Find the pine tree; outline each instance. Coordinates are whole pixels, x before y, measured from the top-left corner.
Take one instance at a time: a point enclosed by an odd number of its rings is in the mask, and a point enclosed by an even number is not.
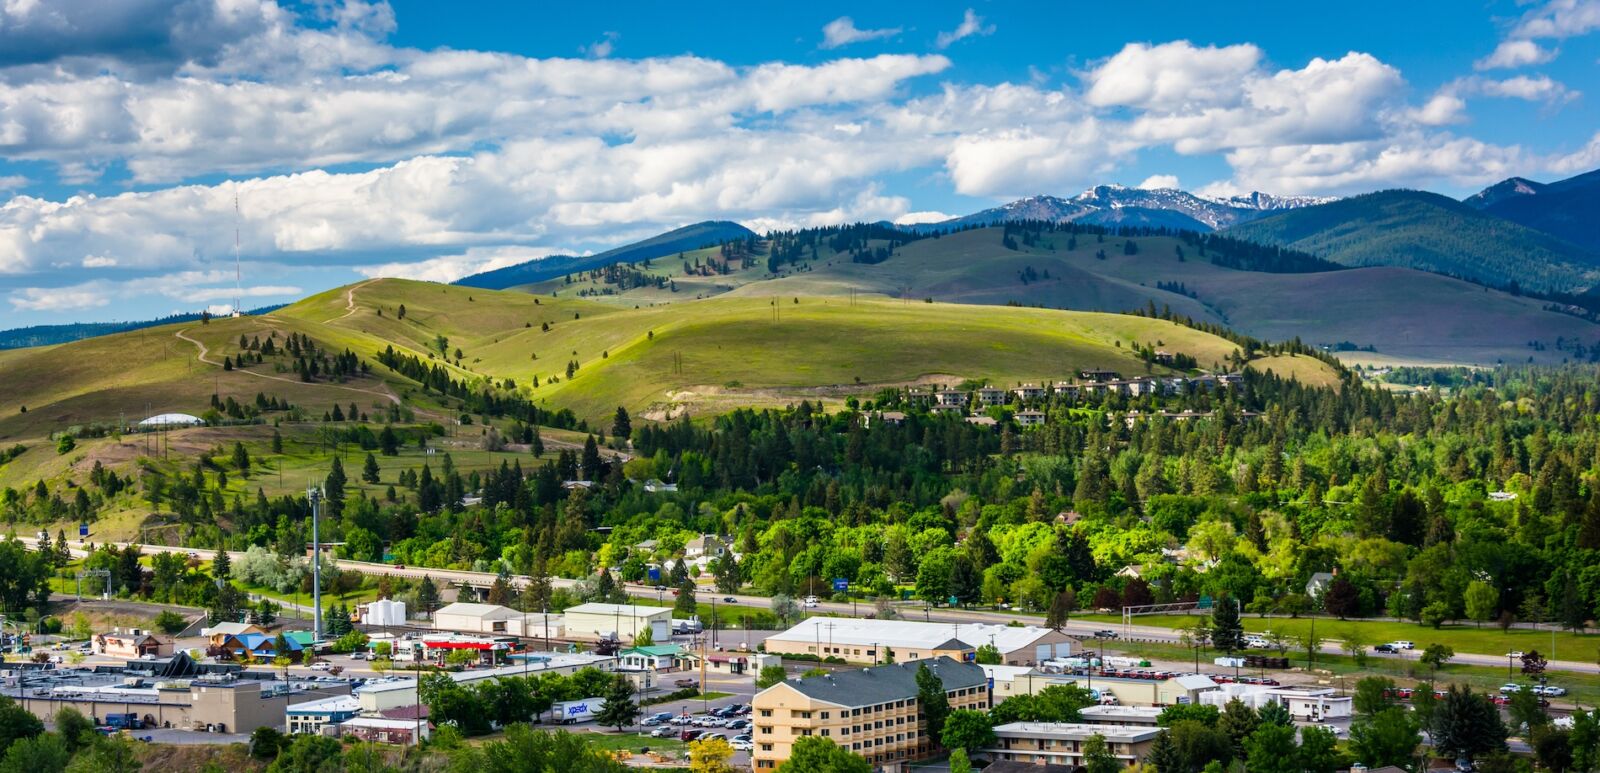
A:
[[[612,435],[619,440],[619,443],[625,444],[631,436],[632,427],[630,417],[624,406],[618,406],[614,418],[612,426]]]
[[[941,739],[944,722],[950,711],[948,699],[942,680],[928,668],[927,663],[919,663],[915,679],[918,690],[918,702],[919,714],[926,724],[926,738]]]
[[[368,452],[365,459],[362,476],[363,481],[369,484],[377,484],[380,480],[380,469],[377,461],[374,455],[370,452]]]
[[[342,502],[345,497],[345,487],[347,479],[340,460],[336,455],[332,460],[331,469],[325,480],[324,495],[329,502]]]
[[[634,723],[641,712],[635,700],[632,685],[626,677],[619,674],[614,678],[605,696],[605,704],[595,717],[595,721],[602,726],[615,727],[620,732],[626,726]]]
[[[417,605],[427,615],[431,616],[432,612],[437,608],[440,600],[438,591],[430,576],[425,575],[419,584],[417,591]]]
[[[1226,595],[1216,598],[1213,609],[1211,639],[1214,648],[1230,655],[1245,648],[1243,627],[1239,615],[1239,610],[1233,599]]]

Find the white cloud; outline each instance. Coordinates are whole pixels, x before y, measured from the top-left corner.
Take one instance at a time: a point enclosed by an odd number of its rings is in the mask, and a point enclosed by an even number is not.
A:
[[[81,262],[82,267],[87,268],[104,268],[116,266],[118,262],[114,257],[95,255],[84,256]]]
[[[954,30],[937,34],[936,45],[941,49],[946,48],[958,41],[973,36],[986,36],[991,35],[995,32],[996,28],[993,24],[985,25],[983,18],[975,13],[974,9],[968,8],[964,13],[962,22]]]
[[[20,189],[30,185],[32,181],[27,177],[23,175],[0,175],[0,191],[8,191]]]
[[[104,293],[75,288],[23,288],[12,293],[8,299],[15,310],[41,312],[73,311],[106,306],[111,301]]]
[[[943,222],[952,219],[957,216],[937,211],[919,211],[915,212],[908,212],[894,219],[893,222],[898,225],[912,225]]]
[[[1228,107],[1238,104],[1244,97],[1245,79],[1255,74],[1262,54],[1256,46],[1248,44],[1199,48],[1186,40],[1156,45],[1137,43],[1126,45],[1120,52],[1092,68],[1084,77],[1089,87],[1085,97],[1090,104],[1101,106],[1125,106],[1167,111],[1189,108]]]
[[[620,37],[620,33],[613,31],[606,31],[601,39],[580,49],[586,55],[596,59],[604,59],[610,56],[613,52],[617,41]]]
[[[1174,189],[1181,189],[1179,178],[1177,176],[1168,174],[1164,175],[1159,174],[1148,177],[1136,187],[1142,189],[1151,190]]]
[[[1512,98],[1555,104],[1570,101],[1580,96],[1580,92],[1572,90],[1546,76],[1517,76],[1503,80],[1481,79],[1473,79],[1466,87],[1489,96]]]
[[[1557,57],[1558,51],[1541,47],[1536,41],[1525,39],[1503,40],[1491,54],[1475,62],[1474,67],[1479,70],[1522,67],[1547,63]]]
[[[1512,31],[1511,38],[1551,38],[1560,39],[1585,35],[1600,28],[1600,0],[1550,0],[1526,13]]]
[[[841,16],[823,26],[823,40],[819,46],[827,50],[855,43],[891,37],[897,35],[903,30],[899,27],[871,29],[858,29],[850,16]]]
[[[1419,123],[1428,126],[1441,126],[1465,121],[1466,102],[1454,92],[1442,92],[1433,96],[1419,109],[1413,112],[1414,119]]]
[[[463,253],[410,262],[395,262],[357,268],[358,273],[368,277],[400,278],[447,283],[473,274],[507,267],[550,256],[561,251],[548,248],[474,248]]]

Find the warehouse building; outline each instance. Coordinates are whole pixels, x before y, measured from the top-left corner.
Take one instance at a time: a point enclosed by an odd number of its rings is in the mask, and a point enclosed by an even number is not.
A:
[[[566,638],[593,641],[614,636],[628,642],[636,639],[641,631],[650,630],[655,641],[668,641],[672,634],[672,608],[626,604],[586,603],[565,609],[563,624]]]
[[[1003,664],[1019,666],[1070,656],[1073,638],[1050,628],[969,623],[952,624],[894,620],[813,617],[765,640],[766,652],[840,658],[850,663],[873,664],[945,657],[968,662],[975,660],[977,648],[991,644],[999,651]]]
[[[525,613],[501,605],[477,603],[455,602],[435,611],[433,627],[440,630],[525,637],[544,637],[561,638],[563,618],[559,615],[548,615],[536,612]]]
[[[1015,695],[1034,694],[1053,685],[1075,685],[1089,690],[1103,702],[1126,706],[1151,706],[1162,707],[1170,705],[1202,703],[1201,696],[1218,690],[1218,685],[1207,676],[1191,674],[1146,679],[1062,674],[1048,674],[1031,670],[1019,673],[996,673],[991,685],[995,703],[999,703]]]

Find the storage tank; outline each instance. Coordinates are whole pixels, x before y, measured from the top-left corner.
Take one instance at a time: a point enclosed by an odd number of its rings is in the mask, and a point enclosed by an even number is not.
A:
[[[407,618],[405,602],[387,599],[381,599],[368,603],[362,622],[367,625],[384,626],[399,626],[405,624]]]

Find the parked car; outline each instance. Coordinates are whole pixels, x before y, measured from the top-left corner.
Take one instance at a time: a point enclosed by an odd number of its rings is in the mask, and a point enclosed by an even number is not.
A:
[[[674,715],[670,712],[659,712],[643,719],[642,724],[651,726],[665,723],[671,720]]]
[[[753,742],[750,740],[743,740],[735,739],[729,743],[731,749],[735,751],[753,751]]]
[[[669,725],[663,725],[650,733],[651,737],[662,738],[667,738],[679,734],[680,731]]]
[[[1327,723],[1320,723],[1318,726],[1336,736],[1342,735],[1345,732],[1343,728],[1333,724]]]
[[[1392,654],[1398,653],[1399,651],[1394,645],[1385,643],[1376,645],[1373,648],[1374,652]]]
[[[746,729],[752,726],[748,719],[736,719],[731,721],[730,721],[727,727],[730,729]]]
[[[1512,693],[1520,692],[1523,688],[1521,685],[1514,683],[1506,683],[1499,688],[1499,692],[1503,695],[1508,695]]]
[[[1537,693],[1547,697],[1558,697],[1566,695],[1568,691],[1563,687],[1552,685],[1546,685],[1546,686],[1534,688]]]
[[[310,669],[317,671],[330,671],[332,668],[332,664],[327,661],[317,661],[310,665]]]
[[[674,685],[680,688],[688,688],[698,686],[698,681],[693,678],[682,678],[675,680]]]
[[[685,729],[680,734],[680,740],[684,742],[691,742],[697,740],[703,736],[706,731],[693,729]]]

